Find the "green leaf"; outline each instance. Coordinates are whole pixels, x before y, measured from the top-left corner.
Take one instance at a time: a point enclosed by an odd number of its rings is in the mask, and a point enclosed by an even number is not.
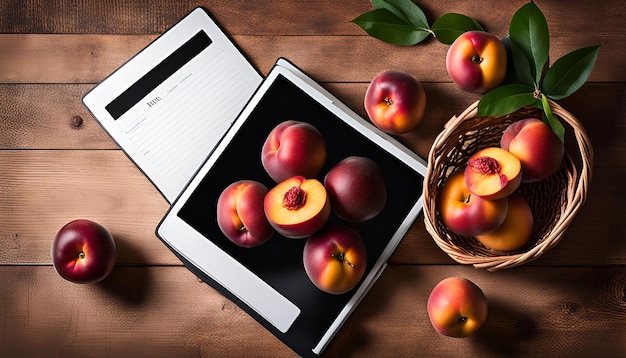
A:
[[[511,41],[525,57],[528,62],[531,75],[537,85],[540,83],[543,71],[548,61],[549,51],[549,34],[547,22],[541,11],[532,0],[531,2],[523,6],[514,14],[510,24],[509,30]],[[514,51],[514,59],[516,68],[521,58],[515,55],[515,47],[513,47]],[[520,63],[520,67],[525,69],[524,65]]]
[[[377,9],[365,13],[350,21],[359,26],[371,36],[385,42],[402,46],[409,46],[414,45],[422,41],[431,34],[428,31],[408,24],[392,12],[386,9]]]
[[[479,101],[477,116],[481,117],[490,116],[496,116],[505,115],[516,111],[525,106],[535,104],[537,101],[533,94],[533,88],[522,84],[508,84],[496,88],[484,95]]]
[[[438,18],[433,24],[432,29],[435,34],[435,36],[441,43],[448,44],[452,44],[456,38],[465,32],[475,30],[485,31],[484,30],[481,25],[473,19],[464,15],[456,13],[447,13]]]
[[[565,129],[561,122],[552,113],[548,99],[545,95],[541,94],[541,101],[544,112],[549,125],[553,131],[559,138],[564,143],[564,139]]]
[[[529,86],[534,87],[535,83],[533,72],[529,61],[523,51],[516,44],[511,41],[510,43],[511,53],[511,57],[513,64],[514,72],[518,82]]]
[[[425,29],[429,29],[428,21],[423,11],[414,3],[410,0],[370,0],[375,9],[386,9],[393,13],[406,23],[411,24],[419,28]]]
[[[543,80],[541,89],[544,94],[551,99],[558,100],[565,98],[577,91],[587,80],[595,64],[598,54],[600,46],[591,46],[568,53],[556,61],[547,71]]]

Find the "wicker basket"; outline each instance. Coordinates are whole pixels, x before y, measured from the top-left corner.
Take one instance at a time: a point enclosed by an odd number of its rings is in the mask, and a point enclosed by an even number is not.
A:
[[[535,183],[523,183],[517,191],[530,205],[534,218],[534,225],[531,239],[526,246],[515,252],[504,252],[488,249],[472,237],[463,237],[450,232],[443,223],[437,209],[437,198],[439,191],[446,179],[458,169],[465,166],[469,157],[480,149],[491,146],[499,146],[501,136],[504,129],[513,122],[533,116],[541,119],[541,109],[526,107],[514,113],[499,117],[476,117],[478,101],[470,106],[461,114],[450,119],[443,130],[436,138],[428,156],[428,167],[424,184],[424,218],[426,228],[439,247],[458,263],[469,264],[492,271],[517,266],[535,259],[558,243],[574,217],[585,201],[592,173],[593,151],[588,137],[583,127],[574,116],[554,102],[550,102],[552,112],[566,123],[566,142],[572,133],[577,143],[577,153],[567,152],[559,170],[549,178]]]

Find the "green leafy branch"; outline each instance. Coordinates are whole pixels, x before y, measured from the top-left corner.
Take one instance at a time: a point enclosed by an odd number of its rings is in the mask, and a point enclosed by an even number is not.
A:
[[[579,89],[587,80],[595,64],[600,46],[592,46],[579,49],[565,55],[549,66],[549,34],[547,22],[543,14],[532,0],[517,11],[512,18],[509,28],[509,35],[502,41],[507,49],[509,61],[513,62],[513,73],[507,73],[507,82],[484,95],[478,104],[478,116],[492,116],[505,115],[516,111],[525,106],[534,106],[543,109],[543,119],[563,141],[565,131],[563,125],[551,112],[548,100],[559,100],[567,97]],[[423,11],[412,0],[370,0],[375,9],[365,13],[350,21],[359,26],[371,36],[388,43],[403,46],[411,46],[419,43],[432,35],[443,44],[452,44],[463,32],[475,30],[485,31],[481,25],[470,17],[456,13],[448,13],[435,20],[431,28]]]
[[[550,110],[549,100],[559,100],[567,97],[577,91],[587,80],[595,64],[600,46],[591,46],[572,51],[557,60],[549,67],[549,34],[547,22],[541,10],[532,1],[519,9],[514,15],[510,23],[508,44],[509,57],[513,62],[515,81],[496,88],[484,95],[480,100],[478,107],[478,116],[492,116],[505,115],[516,111],[525,106],[533,106],[543,109],[543,119],[563,142],[565,129],[562,124]]]
[[[430,27],[424,12],[414,3],[410,0],[371,0],[374,10],[364,13],[351,21],[367,32],[370,36],[391,44],[402,46],[411,46],[419,43],[432,35],[443,44],[452,44],[457,37],[464,32],[474,30],[484,31],[481,25],[470,17],[456,13],[448,13],[441,16]]]

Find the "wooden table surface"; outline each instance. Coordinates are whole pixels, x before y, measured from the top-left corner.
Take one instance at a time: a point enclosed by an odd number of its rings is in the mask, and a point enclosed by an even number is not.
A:
[[[369,82],[380,70],[397,69],[409,72],[424,83],[428,100],[426,117],[416,132],[397,139],[424,158],[446,121],[479,97],[459,90],[450,80],[445,69],[446,46],[432,39],[413,47],[396,47],[371,38],[349,20],[373,8],[369,1],[179,1],[137,0],[71,1],[0,1],[0,356],[114,356],[176,357],[195,356],[292,356],[296,355],[241,309],[188,271],[153,233],[169,205],[80,103],[82,95],[196,6],[205,6],[264,76],[278,57],[287,57],[363,116],[362,100]],[[588,199],[557,247],[524,266],[491,273],[456,263],[438,248],[426,230],[420,214],[390,260],[388,268],[325,351],[325,356],[442,356],[626,357],[626,240],[624,179],[626,175],[626,70],[624,54],[626,34],[626,6],[622,0],[592,1],[538,1],[551,31],[551,57],[555,59],[574,49],[597,44],[602,45],[595,69],[582,89],[559,103],[577,117],[587,129],[596,154]],[[57,229],[75,218],[91,218],[109,228],[118,245],[116,268],[105,281],[92,285],[76,285],[60,278],[51,264],[50,246]],[[478,284],[489,298],[489,318],[476,335],[463,340],[439,336],[430,325],[426,310],[427,296],[438,281],[449,276],[464,276]],[[446,12],[459,12],[473,17],[495,35],[505,36],[511,16],[525,1],[422,1],[417,1],[431,21]]]

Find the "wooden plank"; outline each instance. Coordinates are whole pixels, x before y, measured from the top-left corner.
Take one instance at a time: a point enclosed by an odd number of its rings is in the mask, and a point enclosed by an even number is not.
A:
[[[0,84],[0,103],[4,103],[0,115],[0,149],[118,149],[118,147],[81,103],[81,97],[94,85],[76,85],[72,84],[54,85],[11,84]]]
[[[261,5],[244,0],[192,1],[165,0],[159,1],[142,0],[125,3],[115,0],[93,1],[81,1],[67,0],[59,1],[28,0],[17,2],[7,1],[0,3],[0,33],[84,33],[155,34],[163,32],[196,6],[203,6],[233,35],[322,35],[333,34],[366,36],[363,30],[348,21],[374,8],[369,2],[359,0],[338,2],[333,0],[290,2],[287,7],[282,1],[267,2]],[[609,14],[623,14],[626,10],[624,2],[615,0],[598,3],[583,1],[554,1],[537,3],[548,20],[552,36],[578,35],[581,31],[581,24],[597,33],[612,34],[624,33],[624,23],[616,16],[605,16]],[[414,2],[423,9],[430,24],[443,14],[449,12],[461,13],[475,18],[489,31],[502,35],[508,31],[508,24],[513,14],[524,2],[481,1],[481,7],[472,2],[457,0],[443,2],[434,0],[421,0]]]
[[[528,267],[493,273],[453,265],[449,266],[390,266],[327,348],[326,356],[516,356],[536,357],[565,355],[618,357],[626,355],[626,331],[622,328],[626,315],[626,269],[605,267]],[[295,354],[238,307],[182,267],[117,267],[104,282],[93,285],[76,285],[60,279],[51,266],[0,266],[0,301],[3,305],[0,315],[0,356],[146,356],[155,357],[188,356],[246,356],[253,352],[255,356],[291,357]],[[427,316],[426,303],[431,290],[442,279],[451,276],[467,277],[482,288],[489,302],[488,319],[476,335],[465,339],[444,338],[434,331]]]
[[[258,36],[236,35],[232,39],[248,57],[255,67],[265,75],[279,57],[286,57],[321,82],[369,82],[379,72],[392,68],[412,73],[422,82],[450,82],[445,66],[445,58],[448,47],[432,40],[417,47],[399,47],[384,43],[370,37],[340,36]],[[92,35],[34,34],[0,34],[0,65],[4,69],[0,73],[0,83],[98,83],[154,39],[157,35]],[[626,81],[626,70],[622,63],[622,49],[625,35],[609,36],[586,34],[582,36],[552,37],[551,58],[557,58],[571,51],[586,46],[602,44],[602,48],[595,68],[590,77],[590,82],[617,82]],[[327,54],[334,54],[330,59]]]
[[[151,42],[156,37],[152,35],[117,35],[115,40],[107,35],[95,35],[21,34],[9,35],[0,35],[0,65],[2,69],[0,79],[0,83],[96,83],[100,81]]]
[[[50,264],[49,248],[56,231],[65,223],[75,218],[86,217],[97,221],[109,228],[119,244],[118,262],[124,264],[179,264],[179,262],[154,235],[154,229],[167,209],[166,202],[148,181],[120,151],[31,150],[0,151],[0,209],[0,262],[8,264]],[[580,263],[589,265],[622,264],[626,261],[626,244],[618,233],[622,229],[621,200],[614,194],[620,187],[622,177],[614,177],[609,169],[596,176],[591,190],[592,194],[559,245],[531,264],[556,265]],[[420,214],[390,260],[394,263],[436,264],[453,262],[435,244],[424,228],[423,218]],[[595,244],[600,242],[610,246],[610,250]]]
[[[149,264],[180,264],[179,260],[154,236],[154,229],[168,208],[167,203],[146,178],[121,151],[32,150],[4,151],[0,152],[0,248],[0,261],[4,264],[30,264],[51,263],[50,246],[56,233],[65,223],[78,218],[92,219],[107,227],[118,243],[118,263]]]
[[[0,84],[0,103],[5,103],[4,110],[0,114],[0,149],[120,149],[81,103],[82,96],[94,86],[90,84]],[[428,101],[426,118],[419,129],[415,134],[401,137],[405,144],[422,156],[426,156],[436,134],[443,128],[443,124],[455,113],[459,113],[479,96],[460,91],[452,83],[424,83]],[[363,117],[368,118],[363,106],[363,100],[368,84],[358,83],[322,83],[325,87]],[[606,90],[607,94],[613,93],[612,87]]]
[[[0,187],[3,193],[0,200],[0,228],[3,248],[0,252],[1,262],[14,263],[50,263],[47,249],[56,230],[73,218],[86,215],[102,220],[127,241],[128,251],[122,250],[122,263],[178,264],[154,236],[154,229],[166,209],[166,204],[150,183],[119,150],[88,151],[56,150],[66,148],[80,149],[92,137],[100,138],[106,136],[93,120],[85,120],[85,129],[74,130],[66,123],[59,124],[55,116],[45,116],[48,107],[51,113],[61,113],[66,109],[55,109],[54,101],[81,89],[70,85],[28,85],[19,101],[7,95],[11,107],[27,109],[28,99],[41,95],[50,98],[27,125],[19,120],[5,130],[2,126],[11,121],[0,121],[0,143],[7,143],[21,132],[28,133],[20,143],[1,147],[36,148],[44,150],[0,150]],[[626,135],[625,121],[615,113],[623,113],[626,106],[626,86],[619,84],[588,84],[578,93],[563,101],[563,105],[578,116],[587,128],[596,152],[594,174],[589,197],[560,244],[538,260],[537,264],[619,264],[626,261],[626,244],[618,233],[622,231],[621,198],[614,193],[621,191],[621,180],[626,176],[622,138]],[[426,118],[416,132],[399,138],[408,147],[425,158],[434,139],[451,115],[465,108],[468,96],[449,96],[448,92],[455,90],[452,84],[428,84],[426,86],[429,102]],[[439,250],[425,230],[420,215],[392,258],[394,263],[450,263],[450,259]],[[333,84],[326,86],[353,107],[358,107],[367,84]],[[67,112],[80,113],[79,103],[71,101]],[[589,242],[609,243],[611,250],[602,245],[594,245]],[[148,246],[146,257],[142,251],[133,248]],[[7,117],[28,117],[18,112]],[[102,139],[102,149],[112,144]],[[602,106],[588,106],[587,103],[606,103]],[[87,139],[83,138],[82,130],[86,131]],[[35,143],[37,138],[42,138],[42,143]],[[143,211],[144,205],[151,210]]]
[[[0,84],[0,102],[5,104],[5,108],[0,114],[0,149],[115,149],[119,148],[93,118],[81,103],[81,97],[94,86],[90,84]],[[616,113],[624,113],[626,109],[626,86],[620,83],[587,83],[572,97],[562,101],[563,105],[579,118],[589,132],[593,143],[599,145],[610,153],[620,153],[606,146],[608,138],[614,138],[610,147],[624,145],[620,139],[624,132],[624,123]],[[460,90],[453,83],[435,83],[423,82],[427,97],[427,106],[425,118],[416,132],[398,137],[405,145],[423,157],[426,157],[436,135],[443,129],[443,125],[455,114],[459,113],[480,97]],[[331,82],[321,84],[365,119],[367,115],[363,106],[363,99],[369,83],[341,83]],[[602,103],[602,106],[589,106],[585,100],[592,97],[595,103]],[[79,126],[76,121],[78,116],[81,120]]]
[[[163,357],[206,356],[213,352],[241,356],[261,348],[268,358],[277,352],[282,356],[294,356],[265,329],[230,301],[195,278],[193,274],[181,267],[128,267],[116,268],[106,280],[96,285],[77,285],[61,279],[51,267],[0,266],[0,279],[3,289],[0,295],[2,306],[0,313],[0,357],[36,356],[143,357]]]
[[[195,277],[154,235],[154,228],[167,209],[167,203],[79,103],[81,95],[199,4],[207,8],[264,75],[280,55],[292,60],[364,116],[362,101],[368,83],[378,72],[392,68],[405,70],[424,82],[428,96],[427,116],[417,132],[397,138],[423,157],[449,117],[479,97],[459,91],[450,81],[443,64],[447,47],[431,39],[422,44],[404,48],[388,45],[368,36],[349,20],[372,8],[370,1],[252,2],[243,0],[145,1],[26,0],[0,2],[0,172],[0,356],[141,356],[160,357],[197,356],[248,356],[291,357],[295,355],[238,307]],[[623,219],[624,137],[626,133],[626,73],[622,61],[626,26],[622,18],[626,3],[616,0],[598,2],[557,0],[539,2],[551,28],[551,60],[582,46],[603,44],[589,83],[561,104],[575,114],[587,128],[596,153],[590,196],[559,245],[539,259],[525,266],[493,273],[453,264],[426,233],[421,216],[415,221],[382,276],[328,348],[326,356],[591,356],[626,357],[626,245]],[[89,217],[109,227],[118,242],[118,262],[111,276],[97,285],[75,285],[61,279],[51,266],[50,245],[57,228],[76,217]],[[441,337],[431,328],[425,308],[429,292],[439,280],[451,276],[467,276],[482,287],[490,302],[489,318],[478,334],[465,340]],[[418,0],[430,20],[450,11],[471,15],[499,37],[506,34],[511,14],[526,2]]]
[[[626,331],[622,329],[626,310],[625,294],[626,280],[624,268],[527,267],[493,273],[454,266],[390,266],[357,309],[357,314],[349,321],[328,350],[328,356],[418,356],[422,357],[499,356],[545,357],[550,356],[624,356],[626,349]],[[489,302],[488,319],[476,335],[463,339],[444,337],[433,331],[425,311],[426,303],[431,290],[440,280],[452,276],[466,277],[481,287]]]

